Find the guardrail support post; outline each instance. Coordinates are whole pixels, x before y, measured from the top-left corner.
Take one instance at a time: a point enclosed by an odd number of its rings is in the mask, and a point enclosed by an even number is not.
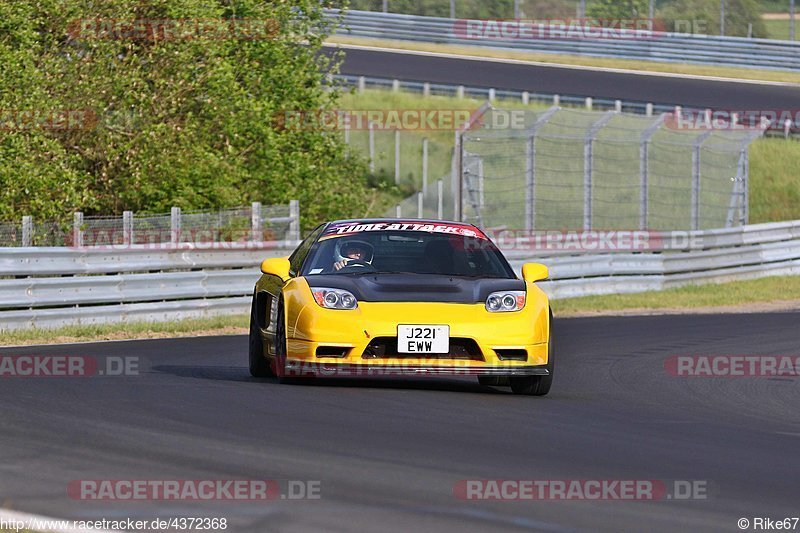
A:
[[[123,242],[125,246],[130,246],[134,244],[133,211],[123,211]]]
[[[615,111],[619,113],[622,112],[622,101],[620,100],[615,100]]]
[[[398,92],[400,88],[400,83],[398,79],[393,79],[392,82],[392,91],[394,92]]]
[[[259,242],[262,240],[260,235],[261,229],[262,203],[258,202],[252,202],[251,207],[251,224],[250,241],[256,243],[254,242]]]
[[[170,234],[171,238],[171,244],[174,246],[180,243],[181,239],[181,207],[171,207],[171,230]]]
[[[558,94],[554,94],[553,97],[553,105],[555,106],[559,106],[560,104],[560,95]]]
[[[488,91],[488,100],[492,102],[494,102],[496,99],[496,91],[494,88],[490,88]]]
[[[28,247],[32,246],[33,226],[32,217],[28,215],[22,217],[22,247]]]
[[[529,105],[530,101],[530,95],[528,91],[523,91],[521,97],[523,105]]]
[[[400,129],[395,130],[394,141],[395,141],[394,158],[394,172],[395,184],[399,186],[400,180]]]
[[[457,86],[456,94],[457,98],[464,98],[465,96],[465,87],[462,85],[458,85],[460,86]]]
[[[645,115],[649,117],[653,115],[653,104],[651,103],[647,103],[645,109]]]
[[[424,82],[423,85],[423,97],[426,97],[430,96],[430,83],[428,82]]]
[[[364,92],[366,83],[366,79],[365,76],[359,76],[357,80],[357,91],[360,93]]]
[[[396,218],[399,219],[402,217],[402,213],[401,206],[400,204],[396,204]]]
[[[300,211],[299,200],[290,200],[289,205],[289,214],[292,219],[290,223],[287,238],[291,241],[299,241],[301,237],[300,216]]]
[[[75,212],[73,215],[73,246],[80,248],[84,246],[83,217],[83,212]],[[113,238],[111,243],[113,245]]]
[[[593,106],[593,101],[592,97],[586,97],[585,100],[585,106],[587,110],[592,110]]]
[[[417,204],[418,218],[422,219],[423,217],[423,207],[424,209],[423,200],[424,200],[422,192],[418,192],[417,195]]]
[[[427,194],[428,168],[428,139],[426,136],[422,141],[422,190],[423,194]]]

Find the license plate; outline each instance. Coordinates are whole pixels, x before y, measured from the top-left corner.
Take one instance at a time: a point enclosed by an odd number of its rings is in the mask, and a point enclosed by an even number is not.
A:
[[[423,354],[436,353],[449,353],[449,325],[398,325],[398,353],[419,353]]]

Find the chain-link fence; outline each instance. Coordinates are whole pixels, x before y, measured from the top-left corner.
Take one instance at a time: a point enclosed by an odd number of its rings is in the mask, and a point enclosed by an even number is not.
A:
[[[36,221],[25,215],[19,224],[9,223],[0,224],[0,247],[36,246],[116,246],[166,244],[295,241],[300,238],[299,203],[294,199],[287,205],[262,206],[258,201],[249,206],[222,210],[184,211],[177,207],[164,214],[137,214],[127,211],[120,216],[85,216],[81,213],[74,213],[72,221]]]
[[[473,126],[462,134],[454,155],[454,170],[446,187],[431,188],[404,201],[400,208],[402,216],[453,217],[474,222],[484,227],[535,230],[562,229],[616,229],[695,230],[737,226],[747,223],[748,167],[748,145],[763,133],[763,127],[739,127],[735,124],[709,126],[668,114],[651,117],[609,111],[597,112],[552,107],[546,110],[506,110],[489,108]],[[497,123],[514,126],[498,128]],[[463,184],[460,199],[458,183]],[[444,203],[441,210],[432,208]]]

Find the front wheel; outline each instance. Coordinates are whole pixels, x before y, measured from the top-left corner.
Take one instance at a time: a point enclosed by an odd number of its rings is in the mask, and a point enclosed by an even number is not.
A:
[[[510,376],[510,385],[513,393],[522,395],[543,396],[548,394],[552,384],[554,368],[554,345],[552,331],[552,311],[550,311],[550,323],[548,339],[548,361],[547,365],[548,375],[544,376]]]
[[[286,370],[287,346],[287,342],[284,311],[281,301],[278,306],[278,314],[276,322],[275,355],[273,362],[274,366],[272,370],[281,384],[295,384],[304,383],[309,379],[297,376],[287,376]]]
[[[260,330],[256,319],[257,315],[256,310],[257,300],[254,294],[251,310],[249,340],[249,369],[251,376],[261,378],[274,376],[269,364],[263,353],[263,341]]]

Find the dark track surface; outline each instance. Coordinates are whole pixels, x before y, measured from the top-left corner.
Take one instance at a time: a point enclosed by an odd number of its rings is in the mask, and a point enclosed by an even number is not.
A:
[[[800,108],[800,87],[765,85],[696,79],[652,76],[532,65],[525,65],[414,55],[390,52],[348,49],[341,70],[343,74],[359,75],[471,86],[570,95],[580,95],[639,102],[650,102],[726,110],[770,110],[785,109],[794,110]]]
[[[275,381],[250,379],[246,367],[247,338],[243,336],[125,342],[1,349],[0,355],[41,354],[141,357],[142,375],[126,378],[0,378],[0,499],[7,508],[65,518],[161,517],[203,515],[228,517],[231,531],[436,531],[536,530],[545,531],[737,531],[737,518],[799,516],[800,389],[797,378],[675,378],[664,372],[664,359],[675,354],[800,354],[799,313],[776,314],[641,317],[556,320],[558,354],[556,379],[550,395],[543,398],[512,396],[506,389],[481,387],[470,378],[344,381],[308,386],[279,385]],[[78,479],[232,479],[322,480],[321,501],[252,503],[80,502],[66,497],[67,482]],[[708,500],[641,502],[599,501],[486,502],[460,501],[452,495],[455,481],[471,479],[685,479],[708,481]]]

